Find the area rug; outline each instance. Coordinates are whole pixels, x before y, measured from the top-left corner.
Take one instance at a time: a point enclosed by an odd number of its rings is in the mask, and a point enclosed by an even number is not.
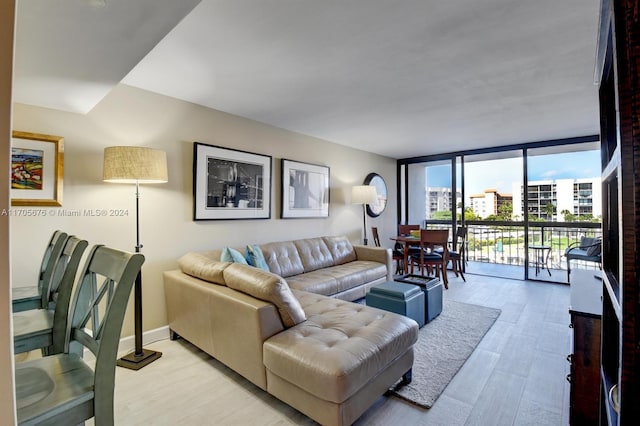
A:
[[[408,385],[397,385],[390,393],[424,408],[431,408],[434,403],[469,357],[502,312],[498,309],[445,300],[443,302],[443,312],[420,330],[418,340],[414,347],[414,361],[412,373],[412,382]]]

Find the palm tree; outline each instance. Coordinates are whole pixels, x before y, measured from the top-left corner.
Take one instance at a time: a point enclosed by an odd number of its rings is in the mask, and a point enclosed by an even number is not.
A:
[[[551,221],[556,210],[556,209],[555,205],[551,203],[547,203],[543,209],[547,217],[547,220]]]

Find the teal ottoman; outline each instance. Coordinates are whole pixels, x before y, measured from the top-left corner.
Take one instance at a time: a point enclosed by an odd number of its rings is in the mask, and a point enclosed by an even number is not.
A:
[[[401,283],[393,281],[389,281],[372,287],[365,297],[366,305],[406,316],[416,321],[421,328],[425,323],[425,294],[419,287],[411,284]]]
[[[440,314],[443,308],[443,288],[442,284],[438,278],[413,275],[406,275],[395,279],[399,282],[408,283],[419,286],[423,291],[425,295],[425,323],[428,323]]]

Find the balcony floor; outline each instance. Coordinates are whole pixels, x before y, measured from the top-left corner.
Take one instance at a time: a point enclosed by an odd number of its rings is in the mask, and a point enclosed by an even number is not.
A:
[[[467,274],[471,274],[504,278],[509,279],[524,280],[524,265],[511,265],[486,262],[468,261],[465,268]],[[529,267],[529,280],[549,282],[555,283],[568,284],[567,273],[566,269],[555,268],[551,264],[549,270],[543,268],[536,274],[535,267]],[[597,270],[598,266],[574,265],[572,261],[572,269],[582,269]],[[448,274],[452,274],[451,270]]]

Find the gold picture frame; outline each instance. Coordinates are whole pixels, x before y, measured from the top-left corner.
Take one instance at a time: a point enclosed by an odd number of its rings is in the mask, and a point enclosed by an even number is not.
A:
[[[11,206],[62,206],[63,179],[64,169],[64,137],[19,131],[13,131],[11,143]]]

